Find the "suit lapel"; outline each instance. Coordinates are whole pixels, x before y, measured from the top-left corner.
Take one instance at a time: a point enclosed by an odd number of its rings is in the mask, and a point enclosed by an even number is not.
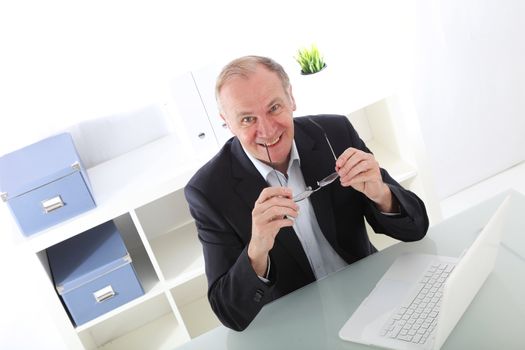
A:
[[[266,182],[246,155],[237,138],[235,138],[232,145],[232,174],[238,181],[234,190],[248,207],[250,211],[253,210],[254,204],[263,189],[268,186]],[[293,259],[297,262],[303,271],[311,280],[315,279],[308,260],[300,242],[294,230],[290,227],[286,227],[281,229],[276,238],[276,239]],[[273,251],[269,253],[273,258]],[[279,259],[276,255],[274,259]],[[251,232],[247,234],[251,235]]]
[[[306,185],[316,189],[317,182],[335,170],[335,161],[329,151],[327,152],[321,143],[327,143],[319,131],[319,137],[313,138],[305,132],[301,125],[295,123],[295,139],[300,158],[302,172]],[[322,189],[311,196],[310,200],[314,210],[317,220],[322,232],[333,247],[337,247],[334,212],[330,195],[330,189],[328,187]]]
[[[237,138],[234,138],[232,145],[232,172],[233,176],[237,181],[235,188],[235,190],[238,195],[250,209],[250,212],[253,208],[256,200],[263,189],[268,186],[265,180],[258,171],[246,155]]]

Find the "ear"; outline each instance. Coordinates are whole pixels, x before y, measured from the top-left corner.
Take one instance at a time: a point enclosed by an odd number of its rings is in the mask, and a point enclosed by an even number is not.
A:
[[[231,129],[230,125],[228,121],[222,113],[220,113],[220,116],[222,120],[223,120],[225,125],[227,126],[230,131],[231,131]]]
[[[288,89],[288,92],[292,108],[292,111],[296,111],[296,105],[295,100],[292,93],[292,86],[290,85]]]

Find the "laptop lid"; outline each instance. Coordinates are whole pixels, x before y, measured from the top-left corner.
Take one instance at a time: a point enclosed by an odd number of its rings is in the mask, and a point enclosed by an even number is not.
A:
[[[497,257],[500,243],[503,231],[503,225],[507,215],[510,199],[508,195],[491,218],[485,227],[465,253],[447,280],[443,289],[443,294],[441,307],[438,320],[434,344],[434,348],[439,349],[443,344],[475,296],[494,267]]]

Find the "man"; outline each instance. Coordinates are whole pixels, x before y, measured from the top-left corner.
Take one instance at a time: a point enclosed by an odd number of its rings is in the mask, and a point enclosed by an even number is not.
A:
[[[216,156],[199,170],[185,188],[185,194],[197,226],[199,238],[203,246],[208,286],[208,297],[212,308],[223,324],[235,330],[244,330],[265,304],[377,251],[366,234],[364,217],[374,230],[404,241],[413,241],[423,238],[429,225],[424,203],[414,194],[404,189],[383,170],[345,117],[325,115],[293,118],[292,114],[296,107],[288,77],[281,66],[271,59],[257,56],[246,56],[233,61],[224,68],[217,80],[216,94],[221,116],[235,136],[226,143]],[[317,188],[317,182],[335,171],[341,178],[301,201],[295,202],[293,198],[308,187]]]

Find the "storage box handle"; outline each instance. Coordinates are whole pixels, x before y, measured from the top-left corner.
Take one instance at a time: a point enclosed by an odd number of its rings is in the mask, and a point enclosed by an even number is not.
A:
[[[42,201],[41,204],[45,213],[49,213],[60,208],[64,206],[64,203],[60,195],[47,199]]]
[[[115,296],[116,294],[113,289],[111,285],[109,285],[93,293],[95,300],[99,303],[103,302]]]

